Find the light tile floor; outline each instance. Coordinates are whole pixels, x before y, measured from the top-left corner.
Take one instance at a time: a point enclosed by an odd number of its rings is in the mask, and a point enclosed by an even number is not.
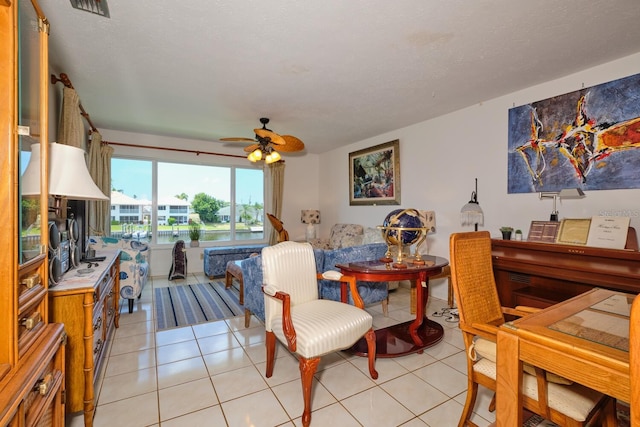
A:
[[[157,277],[150,280],[130,315],[124,302],[121,309],[120,326],[116,331],[101,378],[94,423],[95,427],[179,426],[248,427],[301,426],[302,401],[298,362],[284,347],[278,347],[273,377],[265,378],[264,325],[254,317],[249,328],[245,328],[243,317],[156,332],[153,308],[153,288],[208,281],[204,275],[190,275],[187,280],[168,281]],[[444,325],[444,340],[422,353],[376,360],[379,379],[373,381],[368,374],[367,359],[340,352],[322,357],[314,385],[312,426],[416,427],[420,426],[441,427],[456,426],[466,397],[466,368],[463,342],[456,323],[446,322],[444,317],[430,317]],[[411,319],[409,290],[401,287],[390,294],[389,316],[383,317],[380,304],[368,308],[374,317],[374,327],[378,328]],[[481,387],[473,420],[479,427],[486,427],[496,419],[487,409],[492,394]],[[446,306],[446,302],[430,297],[427,311],[430,315]],[[82,414],[69,414],[67,418],[67,427],[83,426]]]

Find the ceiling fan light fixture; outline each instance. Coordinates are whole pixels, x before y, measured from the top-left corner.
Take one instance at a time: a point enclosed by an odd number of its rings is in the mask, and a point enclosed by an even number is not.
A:
[[[282,159],[281,154],[274,149],[276,148],[284,153],[302,151],[304,148],[304,143],[297,137],[290,135],[282,136],[265,127],[269,122],[269,118],[260,118],[263,127],[254,129],[255,139],[237,137],[219,138],[223,142],[256,142],[243,150],[248,153],[247,159],[252,162],[257,162],[263,160],[268,164],[277,162]]]
[[[260,148],[258,148],[249,154],[247,158],[252,162],[256,162],[261,160],[262,158],[262,154],[263,154]]]
[[[269,164],[279,161],[281,159],[281,155],[276,151],[274,149],[271,153],[266,156],[265,161],[268,165]]]

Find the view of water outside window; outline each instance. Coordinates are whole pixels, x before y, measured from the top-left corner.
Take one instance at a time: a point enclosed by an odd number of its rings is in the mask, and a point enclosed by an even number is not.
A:
[[[200,242],[246,240],[262,240],[264,236],[264,180],[262,170],[151,161],[113,158],[112,163],[111,226],[111,236],[138,239],[151,242],[171,244],[178,240],[190,241],[197,238]],[[154,191],[152,181],[153,167],[157,167],[157,208],[154,212],[152,203]],[[232,193],[235,197],[235,206],[231,205]]]

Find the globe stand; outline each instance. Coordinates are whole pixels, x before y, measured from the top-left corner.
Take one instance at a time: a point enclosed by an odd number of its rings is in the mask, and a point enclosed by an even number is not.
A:
[[[425,242],[428,229],[425,227],[410,227],[378,226],[377,228],[382,230],[382,234],[384,239],[387,244],[387,251],[384,257],[380,259],[381,262],[392,263],[392,267],[397,269],[408,268],[407,262],[418,266],[426,263],[422,258],[419,249],[421,245]],[[412,242],[403,242],[401,238],[396,240],[396,236],[401,236],[404,231],[411,232],[420,232],[419,237]],[[414,254],[413,256],[406,257],[403,250],[405,244],[411,244],[417,242]],[[397,255],[394,262],[392,255],[392,247],[397,246]],[[408,258],[406,262],[404,258]]]

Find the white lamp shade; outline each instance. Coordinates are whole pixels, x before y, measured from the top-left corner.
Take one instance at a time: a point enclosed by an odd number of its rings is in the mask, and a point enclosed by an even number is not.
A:
[[[301,213],[301,222],[305,224],[319,224],[320,222],[320,211],[318,210],[302,210]]]
[[[110,200],[107,196],[97,187],[87,169],[84,150],[63,144],[49,143],[49,177],[48,181],[49,187],[48,196],[56,196],[78,200]],[[40,143],[32,144],[32,151],[30,159],[21,180],[21,195],[40,195]]]
[[[475,224],[484,225],[484,217],[483,212],[478,203],[472,202],[468,202],[461,210],[460,217],[461,221],[461,225],[473,225]]]

